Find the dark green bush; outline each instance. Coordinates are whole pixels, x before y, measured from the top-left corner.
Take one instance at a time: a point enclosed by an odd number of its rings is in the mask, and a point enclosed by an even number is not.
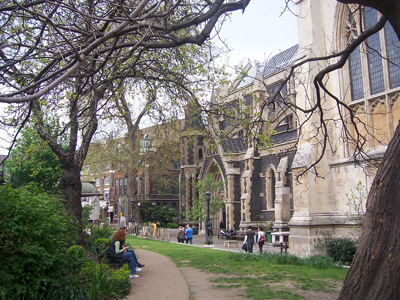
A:
[[[175,223],[167,223],[166,227],[169,228],[174,229],[179,228],[179,225]]]
[[[86,240],[88,248],[90,251],[95,252],[95,250],[98,245],[95,244],[96,240],[101,239],[99,238],[107,239],[111,239],[111,238],[114,234],[114,230],[112,227],[108,226],[102,226],[96,227],[98,226],[94,226],[91,230],[91,234],[90,235],[86,235]]]
[[[2,185],[0,191],[0,299],[38,299],[47,287],[64,275],[67,262],[65,252],[68,245],[77,237],[70,234],[74,232],[70,218],[65,214],[61,199],[41,192],[37,188],[32,186],[13,189],[7,185]]]
[[[84,266],[81,271],[81,276],[86,279],[87,284],[86,295],[86,299],[91,299],[95,300],[102,299],[109,299],[109,297],[120,298],[129,292],[131,283],[129,277],[130,272],[126,263],[121,269],[116,271],[112,271],[107,265],[103,264],[96,264],[93,262],[87,262]]]
[[[107,238],[100,238],[95,241],[95,246],[97,247],[102,244],[109,244],[111,240]]]
[[[118,270],[112,271],[112,283],[113,289],[119,298],[129,293],[131,285],[131,281],[129,279],[130,272],[129,268],[127,264],[124,264],[124,266]]]
[[[328,256],[332,258],[335,262],[339,262],[347,264],[351,263],[354,257],[357,247],[357,245],[355,241],[349,238],[334,238],[326,243],[327,252]]]
[[[66,252],[66,255],[69,256],[73,257],[75,259],[81,259],[85,257],[86,253],[85,249],[81,246],[76,245],[72,245]]]

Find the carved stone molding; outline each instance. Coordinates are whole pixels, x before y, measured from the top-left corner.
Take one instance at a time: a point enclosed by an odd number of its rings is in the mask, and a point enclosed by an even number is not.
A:
[[[397,103],[397,101],[400,97],[400,92],[398,91],[390,95],[389,96],[389,104],[392,108],[394,105],[396,101]]]
[[[384,105],[386,108],[386,103],[385,98],[378,98],[371,101],[370,105],[371,113],[373,113],[375,109],[378,105],[379,103]]]

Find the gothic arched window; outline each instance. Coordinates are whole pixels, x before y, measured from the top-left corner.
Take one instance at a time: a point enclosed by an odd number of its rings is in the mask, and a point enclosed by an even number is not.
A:
[[[275,197],[276,199],[275,188],[276,181],[275,172],[274,170],[271,166],[270,168],[267,172],[266,180],[267,178],[266,187],[267,209],[274,209],[275,207]]]
[[[353,101],[379,94],[387,90],[400,87],[400,43],[391,25],[387,22],[384,29],[377,33],[371,36],[350,55],[349,62],[350,87],[351,91],[351,100]],[[346,27],[346,42],[349,43],[358,37],[360,31],[365,30],[373,26],[377,23],[380,16],[376,10],[367,7],[361,10],[361,15],[357,15],[349,11]]]

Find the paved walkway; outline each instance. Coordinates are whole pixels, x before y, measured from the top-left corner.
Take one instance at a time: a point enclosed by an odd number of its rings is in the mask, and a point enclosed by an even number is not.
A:
[[[151,300],[189,300],[189,290],[187,282],[180,271],[170,259],[160,254],[154,252],[141,249],[136,250],[140,262],[146,265],[139,273],[140,277],[131,279],[132,283],[131,293],[123,299],[128,300],[140,299]],[[234,248],[230,248],[224,247],[224,240],[213,236],[213,245],[209,248],[222,251],[228,251],[241,252],[241,246],[244,241],[238,241],[238,247]],[[205,236],[196,236],[193,237],[193,245],[181,245],[189,247],[205,247]],[[270,252],[280,252],[280,248],[265,245],[263,250]],[[259,253],[258,245],[254,245],[254,253]]]

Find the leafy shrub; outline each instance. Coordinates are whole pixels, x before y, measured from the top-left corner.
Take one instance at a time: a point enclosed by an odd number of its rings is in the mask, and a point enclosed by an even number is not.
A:
[[[108,226],[102,226],[98,227],[94,226],[93,227],[91,231],[91,235],[86,235],[86,240],[88,248],[90,251],[95,252],[95,250],[98,245],[95,244],[96,240],[97,240],[101,238],[106,239],[110,239],[114,234],[114,230],[112,227]]]
[[[95,241],[95,246],[98,247],[100,245],[104,244],[108,244],[110,243],[110,239],[106,238],[100,238],[96,240]]]
[[[76,237],[70,234],[74,232],[71,219],[65,214],[61,199],[41,192],[35,186],[30,186],[13,189],[7,185],[2,185],[0,189],[0,276],[1,283],[0,288],[0,296],[5,299],[37,299],[51,283],[60,279],[64,274],[67,261],[65,254],[66,246],[74,241]]]
[[[351,263],[354,257],[357,247],[356,243],[354,240],[347,238],[336,238],[327,242],[326,245],[328,256],[330,257],[336,262],[348,263],[349,264]]]
[[[86,300],[86,295],[87,283],[84,278],[77,275],[79,274],[71,275],[67,274],[67,276],[60,277],[58,281],[51,284],[47,287],[45,293],[38,299],[43,300],[55,300],[53,299],[62,300]]]
[[[87,262],[84,266],[81,271],[81,276],[86,279],[87,284],[86,295],[86,299],[90,300],[109,299],[110,297],[119,298],[128,293],[130,289],[130,284],[129,276],[130,272],[126,263],[121,269],[116,271],[112,271],[107,265],[103,264],[96,264],[93,262]]]
[[[114,290],[117,295],[117,296],[121,297],[129,293],[131,285],[131,281],[129,279],[130,272],[129,268],[127,264],[124,264],[122,268],[118,269],[119,270],[112,271],[112,285]]]
[[[167,223],[166,227],[172,229],[180,228],[179,227],[179,225],[175,223]]]
[[[82,246],[74,245],[73,245],[66,251],[66,255],[74,258],[79,260],[85,257],[86,252],[84,248]]]

